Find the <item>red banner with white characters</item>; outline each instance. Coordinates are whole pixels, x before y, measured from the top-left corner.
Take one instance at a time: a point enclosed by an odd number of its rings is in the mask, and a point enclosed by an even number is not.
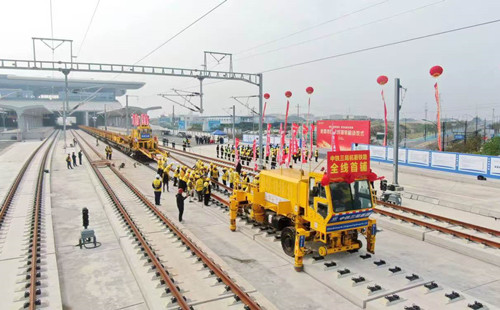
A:
[[[301,159],[302,163],[306,163],[307,161],[306,151],[307,149],[307,142],[308,126],[305,124],[303,124],[302,127],[302,137],[303,142],[301,154]]]
[[[338,136],[336,134],[336,130],[332,130],[331,143],[333,153],[339,149],[338,142]]]
[[[272,125],[273,124],[269,123],[267,125],[267,129],[266,146],[266,156],[270,156],[270,151],[271,133],[271,129]]]
[[[332,149],[332,130],[334,130],[338,140],[338,146],[337,151],[344,151],[351,150],[351,144],[356,143],[369,144],[370,140],[370,120],[321,120],[317,122],[317,147]]]
[[[370,173],[370,158],[368,149],[361,151],[347,151],[327,152],[327,175],[331,178],[344,177],[349,176],[353,178]]]
[[[435,97],[437,105],[437,139],[438,147],[439,151],[442,151],[442,145],[441,130],[440,111],[440,101],[439,96],[438,83],[436,82],[434,86],[435,90]]]
[[[237,165],[239,161],[239,143],[240,141],[237,137],[235,140],[235,164]]]
[[[135,114],[132,114],[131,116],[132,120],[132,124],[135,128],[136,127],[140,125],[139,115]]]
[[[292,136],[290,142],[289,151],[287,159],[287,164],[288,166],[291,162],[291,156],[296,153],[298,148],[298,144],[296,138],[298,132],[299,126],[298,124],[293,123],[292,126]]]
[[[145,126],[149,125],[149,116],[146,114],[141,114],[140,119],[140,125]]]

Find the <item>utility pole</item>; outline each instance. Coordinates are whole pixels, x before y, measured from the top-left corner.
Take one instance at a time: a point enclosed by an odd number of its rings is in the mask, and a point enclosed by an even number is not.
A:
[[[427,131],[427,124],[425,121],[424,126],[424,141],[426,141]],[[427,101],[425,104],[425,119],[427,119]]]
[[[445,150],[445,140],[446,134],[445,136],[446,128],[446,124],[443,120],[442,125],[442,142],[441,140],[442,149],[443,153]]]
[[[259,164],[258,162],[259,169],[263,169],[263,116],[262,118],[263,112],[263,75],[261,72],[259,75],[258,73],[259,81],[259,133],[259,141],[258,145],[259,155]]]
[[[393,156],[393,181],[394,185],[398,186],[398,170],[399,136],[399,114],[401,106],[400,105],[400,91],[401,87],[399,78],[395,78],[395,90],[394,113],[394,133]]]
[[[233,141],[233,145],[235,145],[235,105],[233,105],[232,110],[233,110],[232,121],[232,129]]]
[[[126,134],[128,137],[129,133],[129,126],[130,128],[129,121],[129,117],[130,119],[129,112],[129,108],[128,101],[129,95],[126,95],[126,108],[125,112],[126,116],[125,115],[126,119]]]
[[[64,75],[65,79],[65,102],[63,102],[63,136],[64,142],[63,146],[65,150],[67,148],[66,137],[66,121],[68,105],[69,96],[68,83],[68,75],[71,71],[68,69],[63,69],[61,70]]]
[[[104,102],[104,121],[105,129],[107,132],[107,114],[106,109],[106,105]]]
[[[466,145],[467,139],[467,120],[465,120],[465,124],[464,135],[464,145]]]
[[[404,122],[405,131],[404,136],[405,141],[404,144],[404,148],[406,148],[407,131],[407,117],[405,117]]]
[[[171,122],[172,124],[172,128],[175,128],[175,105],[172,105],[172,118]]]

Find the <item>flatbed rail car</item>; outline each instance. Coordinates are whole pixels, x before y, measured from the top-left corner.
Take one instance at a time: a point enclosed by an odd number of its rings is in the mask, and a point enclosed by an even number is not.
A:
[[[168,157],[168,152],[159,149],[158,144],[158,140],[156,136],[153,136],[151,127],[148,125],[141,125],[131,129],[131,135],[124,135],[119,133],[86,126],[79,126],[79,128],[92,135],[105,141],[113,146],[118,148],[124,152],[135,157],[145,157],[152,160],[156,160]]]
[[[281,232],[281,242],[284,252],[288,255],[295,258],[295,269],[299,271],[303,270],[303,257],[307,254],[316,253],[315,259],[323,259],[326,255],[346,251],[356,251],[362,247],[361,236],[366,238],[368,252],[374,253],[375,247],[376,221],[369,217],[373,212],[375,197],[370,181],[373,176],[368,167],[365,174],[350,175],[346,178],[340,177],[330,177],[326,174],[311,172],[306,174],[303,170],[293,169],[261,170],[257,183],[246,186],[247,190],[235,189],[230,199],[230,227],[231,231],[236,231],[236,218],[238,214],[259,225]]]

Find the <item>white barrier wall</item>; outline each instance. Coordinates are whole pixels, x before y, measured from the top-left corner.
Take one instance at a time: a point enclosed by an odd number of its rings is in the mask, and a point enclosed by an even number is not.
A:
[[[435,170],[473,175],[482,175],[486,177],[500,178],[500,157],[468,154],[423,150],[399,148],[399,162],[403,165]],[[392,163],[393,159],[393,148],[374,145],[369,145],[360,144],[351,146],[353,150],[370,150],[370,156],[371,160]]]

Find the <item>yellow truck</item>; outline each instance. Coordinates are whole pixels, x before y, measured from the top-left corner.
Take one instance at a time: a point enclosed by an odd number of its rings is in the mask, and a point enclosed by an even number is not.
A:
[[[313,172],[307,173],[297,169],[261,170],[259,186],[252,186],[250,191],[234,190],[230,200],[230,230],[236,231],[236,215],[243,215],[258,225],[262,225],[281,233],[281,245],[286,254],[295,258],[295,268],[298,272],[303,270],[303,256],[310,253],[317,253],[319,260],[329,254],[346,251],[354,251],[362,248],[361,235],[366,238],[368,252],[374,253],[376,229],[376,221],[368,217],[372,214],[375,201],[375,197],[369,179],[373,175],[368,168],[366,173],[347,174],[341,177],[331,174],[327,175]]]

